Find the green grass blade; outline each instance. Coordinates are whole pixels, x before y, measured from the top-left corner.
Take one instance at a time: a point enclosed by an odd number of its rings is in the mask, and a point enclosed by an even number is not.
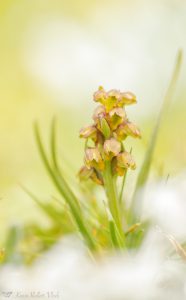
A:
[[[78,210],[79,208],[79,204],[77,199],[67,184],[65,180],[54,171],[53,170],[46,155],[41,139],[39,129],[36,123],[35,125],[35,134],[36,140],[40,154],[40,155],[47,170],[49,174],[55,185],[60,193],[68,203],[71,206],[76,206]]]
[[[52,163],[55,169],[58,170],[57,152],[56,139],[56,118],[54,117],[52,121],[51,128],[51,136],[50,143],[51,149]]]
[[[111,238],[114,248],[119,249],[124,249],[125,247],[125,246],[122,239],[119,234],[115,223],[113,220],[109,220],[109,227]]]
[[[155,146],[156,146],[157,138],[162,121],[168,106],[173,96],[176,85],[180,70],[182,61],[182,57],[183,55],[181,50],[180,50],[177,55],[176,59],[175,64],[170,82],[164,98],[160,112],[156,123],[150,140],[149,146],[147,150],[146,155],[141,168],[138,176],[136,185],[132,200],[131,205],[129,216],[129,219],[131,219],[132,212],[134,208],[137,208],[137,215],[138,219],[140,217],[142,204],[141,201],[137,206],[136,199],[137,191],[142,187],[144,186],[147,181],[149,175],[150,169],[152,162]],[[136,220],[131,220],[134,221]]]
[[[39,130],[37,123],[35,123],[34,128],[35,136],[39,151],[44,164],[54,184],[59,192],[63,197],[68,204],[70,208],[72,215],[75,220],[76,224],[86,241],[88,245],[92,250],[96,250],[96,245],[89,232],[86,225],[84,223],[83,217],[81,211],[78,201],[76,197],[64,179],[64,178],[59,175],[59,173],[54,171],[51,167],[44,149],[41,138]]]
[[[61,219],[61,213],[62,209],[60,210],[55,209],[55,207],[49,204],[42,203],[38,198],[36,195],[35,195],[24,186],[22,184],[21,187],[26,194],[35,202],[42,211],[56,223],[64,224],[63,223]]]
[[[120,192],[119,197],[119,203],[121,206],[123,196],[124,188],[126,180],[127,173],[127,169],[122,179],[122,183]]]
[[[110,238],[112,242],[114,248],[119,249],[124,249],[125,247],[125,237],[123,233],[122,238],[117,228],[117,226],[114,220],[107,204],[107,203],[104,202],[106,213],[108,221],[109,227]]]

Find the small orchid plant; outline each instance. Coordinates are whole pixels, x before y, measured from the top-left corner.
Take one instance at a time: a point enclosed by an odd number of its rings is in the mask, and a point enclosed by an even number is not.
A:
[[[84,160],[85,164],[79,171],[79,176],[81,180],[85,180],[89,178],[97,184],[102,185],[105,190],[108,200],[107,210],[110,216],[110,230],[112,241],[115,246],[124,246],[124,238],[123,217],[121,214],[121,197],[117,189],[116,182],[118,176],[123,176],[124,180],[127,172],[129,168],[133,170],[137,167],[131,154],[125,150],[124,140],[129,136],[136,138],[140,138],[141,136],[140,131],[136,125],[128,120],[125,108],[126,105],[136,104],[136,96],[130,92],[121,92],[118,90],[111,90],[107,92],[100,86],[98,90],[94,94],[94,101],[100,104],[95,110],[93,117],[93,124],[80,130],[80,137],[86,139],[85,148],[85,156]]]
[[[20,247],[19,243],[29,244],[30,256],[25,260],[31,262],[41,252],[47,249],[59,239],[63,235],[71,233],[76,234],[84,241],[91,256],[116,249],[118,251],[127,251],[131,248],[137,248],[141,243],[145,234],[148,229],[148,222],[144,223],[141,217],[143,205],[143,198],[141,192],[139,197],[137,197],[139,189],[143,191],[148,179],[158,133],[175,88],[180,69],[182,57],[182,52],[180,51],[177,57],[175,67],[158,117],[151,136],[142,165],[137,169],[138,173],[135,188],[132,194],[129,205],[126,205],[123,195],[123,191],[126,183],[126,176],[129,169],[134,170],[136,166],[131,150],[127,151],[126,142],[127,137],[137,138],[141,138],[141,134],[139,128],[132,122],[128,120],[125,107],[136,103],[136,96],[130,92],[122,92],[114,89],[106,92],[102,86],[93,94],[93,100],[99,104],[93,114],[93,120],[91,125],[80,129],[80,138],[85,139],[84,158],[84,164],[79,171],[78,176],[82,184],[78,184],[78,190],[74,189],[73,185],[68,183],[61,167],[60,156],[58,152],[56,140],[56,119],[52,121],[50,134],[49,153],[47,152],[42,140],[39,127],[37,123],[34,125],[35,136],[41,158],[50,177],[58,192],[57,205],[55,200],[48,203],[42,201],[26,188],[24,189],[32,198],[52,222],[50,230],[44,230],[40,227],[36,225],[29,226],[24,228],[22,234],[18,233],[19,228],[11,228],[5,247],[6,251],[6,257],[5,262],[10,261],[16,252],[16,247]],[[102,199],[98,194],[94,195],[94,191],[90,190],[90,180],[93,185],[99,189],[104,189],[106,198]],[[90,194],[83,193],[82,185],[86,185]],[[24,235],[24,241],[18,239]],[[25,253],[22,257],[26,257]]]
[[[35,136],[42,159],[49,174],[58,191],[67,205],[66,209],[73,224],[69,232],[78,232],[85,242],[89,250],[93,253],[100,253],[100,251],[107,251],[112,248],[123,251],[125,251],[129,248],[138,246],[141,242],[149,224],[144,224],[141,219],[142,199],[140,200],[136,197],[138,190],[145,186],[148,178],[152,161],[155,146],[160,125],[174,91],[181,64],[182,53],[180,51],[177,57],[175,66],[171,80],[164,98],[163,105],[153,131],[145,157],[141,167],[139,170],[136,184],[130,204],[127,210],[123,196],[123,191],[125,184],[126,175],[129,169],[134,170],[136,166],[132,153],[126,149],[125,141],[128,136],[135,138],[141,138],[141,134],[139,129],[133,122],[129,121],[125,109],[127,105],[131,105],[137,103],[136,96],[131,92],[123,92],[114,89],[106,92],[102,86],[93,94],[93,100],[99,104],[93,114],[93,121],[91,125],[80,129],[80,138],[85,139],[84,158],[84,164],[81,168],[78,174],[81,181],[91,180],[96,185],[103,187],[107,200],[102,200],[104,209],[100,208],[100,199],[96,199],[84,202],[81,197],[77,197],[70,185],[67,183],[60,166],[58,159],[56,143],[56,123],[54,119],[52,123],[50,143],[51,154],[49,158],[46,153],[37,123],[35,126]],[[123,177],[122,182],[120,179],[118,185],[118,177]]]

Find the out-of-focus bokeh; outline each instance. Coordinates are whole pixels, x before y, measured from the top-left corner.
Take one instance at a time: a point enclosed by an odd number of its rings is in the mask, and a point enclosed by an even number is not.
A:
[[[21,189],[21,184],[26,186],[42,198],[48,200],[54,191],[41,164],[33,138],[33,121],[39,120],[46,143],[51,119],[55,114],[58,118],[59,128],[58,134],[61,159],[69,177],[72,181],[76,180],[75,175],[82,162],[83,150],[83,142],[79,140],[78,135],[79,128],[89,123],[94,105],[92,95],[99,85],[103,85],[107,89],[115,88],[134,91],[138,98],[138,104],[128,109],[131,119],[139,124],[144,138],[140,141],[132,142],[133,150],[139,165],[144,154],[151,130],[161,106],[161,102],[170,78],[175,56],[179,48],[186,49],[186,2],[179,0],[141,0],[91,1],[75,0],[71,1],[53,0],[7,0],[0,3],[0,151],[0,224],[1,242],[4,237],[3,233],[10,225],[26,223],[32,221],[47,226],[47,220],[35,204]],[[180,172],[186,166],[186,147],[185,134],[186,106],[185,102],[186,92],[185,80],[186,76],[185,62],[183,62],[182,71],[174,99],[168,111],[161,130],[154,160],[155,176],[171,176]]]

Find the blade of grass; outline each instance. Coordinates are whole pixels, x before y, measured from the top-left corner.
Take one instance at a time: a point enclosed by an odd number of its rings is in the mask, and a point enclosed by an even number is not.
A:
[[[51,128],[51,137],[50,142],[51,150],[52,162],[53,166],[57,171],[58,169],[57,154],[56,138],[56,118],[54,117],[52,121]]]
[[[113,220],[109,220],[109,227],[111,238],[114,248],[119,249],[124,249],[124,243],[123,245],[122,241],[118,236],[117,228]]]
[[[36,140],[40,154],[40,155],[49,174],[55,185],[60,193],[68,203],[70,206],[80,211],[80,209],[79,204],[77,199],[70,188],[69,187],[64,179],[64,178],[55,173],[50,165],[43,146],[40,135],[38,126],[35,123],[35,134]]]
[[[141,168],[138,176],[136,185],[132,200],[130,209],[129,218],[130,223],[132,223],[136,221],[136,217],[139,219],[141,214],[142,207],[142,203],[140,202],[137,206],[137,193],[140,188],[144,186],[147,181],[149,175],[150,169],[152,162],[154,151],[156,144],[159,131],[164,116],[168,106],[173,96],[175,89],[180,70],[182,61],[183,52],[180,49],[179,51],[176,58],[175,64],[169,85],[168,86],[162,105],[160,112],[153,131],[146,154],[146,155]],[[137,211],[137,216],[133,217],[135,216],[132,213],[134,209],[134,207]]]
[[[58,163],[57,154],[57,147],[56,142],[57,144],[56,137],[56,118],[54,117],[51,124],[50,144],[51,156],[53,168],[51,166],[51,168],[56,175],[60,180],[62,184],[67,186],[68,190],[71,191],[74,197],[75,204],[80,208],[80,205],[77,197],[75,197],[75,196],[65,180],[63,176]]]
[[[127,169],[122,179],[122,183],[121,190],[119,196],[119,203],[121,206],[123,196],[124,188],[126,180],[127,173]]]
[[[44,213],[48,216],[56,223],[64,224],[63,223],[61,219],[61,211],[59,209],[59,211],[54,208],[55,207],[49,204],[45,204],[40,201],[36,195],[35,195],[29,190],[24,186],[22,185],[20,185],[23,190],[28,196],[32,198],[32,199]]]
[[[90,249],[94,250],[96,249],[96,245],[89,232],[86,225],[84,223],[83,217],[81,211],[78,201],[78,200],[68,185],[63,177],[59,176],[59,174],[54,171],[50,165],[43,146],[39,130],[37,123],[36,124],[35,122],[34,127],[35,136],[40,155],[47,170],[54,184],[59,192],[68,204],[70,208],[72,215],[76,222],[76,224],[86,241],[88,246],[90,247]]]
[[[109,225],[109,227],[110,237],[114,248],[119,249],[123,249],[125,248],[125,244],[124,239],[126,237],[121,237],[119,231],[118,232],[116,224],[111,214],[108,205],[107,207],[107,203],[104,202],[104,204],[108,221]]]
[[[122,184],[119,196],[119,200],[120,206],[122,201],[123,196],[124,188],[126,180],[127,174],[127,168],[126,171],[122,179]],[[132,147],[130,150],[130,154],[132,154]],[[122,144],[123,152],[125,149],[123,145]]]

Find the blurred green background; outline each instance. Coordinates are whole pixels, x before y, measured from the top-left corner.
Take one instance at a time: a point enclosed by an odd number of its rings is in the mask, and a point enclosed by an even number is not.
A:
[[[46,143],[51,119],[55,114],[58,118],[59,128],[58,134],[59,138],[60,156],[68,177],[73,183],[76,179],[76,174],[83,161],[83,142],[79,140],[78,135],[79,129],[91,121],[92,110],[95,106],[92,100],[92,95],[99,85],[103,85],[107,89],[115,88],[134,91],[138,98],[138,105],[128,108],[128,113],[132,120],[140,126],[143,136],[141,141],[128,142],[132,147],[138,165],[140,165],[151,130],[157,116],[172,70],[176,53],[179,48],[186,49],[186,2],[179,0],[100,1],[80,0],[65,1],[55,0],[1,0],[0,5],[0,144],[0,240],[4,241],[6,230],[13,224],[26,224],[33,221],[42,226],[48,226],[48,220],[40,211],[36,205],[21,189],[20,184],[25,185],[42,199],[48,200],[55,192],[46,174],[40,161],[34,141],[32,125],[35,120],[39,120]],[[184,61],[175,97],[167,113],[159,138],[154,161],[154,176],[173,176],[183,171],[186,165],[186,106],[185,102],[186,92],[185,80],[186,70]],[[135,184],[133,178],[129,185]]]

